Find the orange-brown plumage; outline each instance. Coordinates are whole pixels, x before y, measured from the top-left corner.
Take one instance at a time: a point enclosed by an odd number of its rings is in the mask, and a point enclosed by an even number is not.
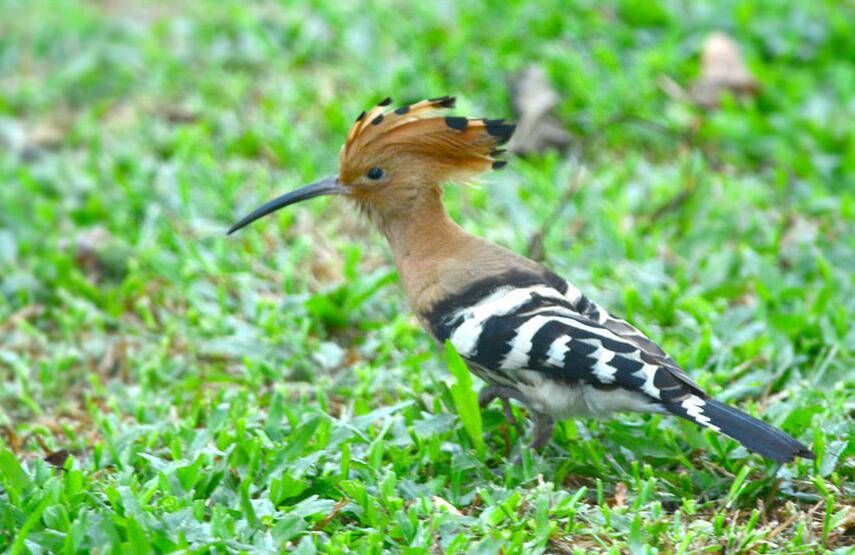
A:
[[[386,186],[372,187],[375,191],[391,186],[405,187],[417,178],[426,187],[437,186],[447,181],[467,181],[492,167],[501,168],[504,164],[495,158],[502,152],[496,148],[506,142],[515,128],[504,121],[445,116],[440,113],[454,106],[454,97],[441,97],[394,109],[389,108],[391,101],[387,99],[359,117],[350,130],[340,155],[339,178],[345,183],[369,186],[366,174],[373,167],[383,167],[387,175]]]

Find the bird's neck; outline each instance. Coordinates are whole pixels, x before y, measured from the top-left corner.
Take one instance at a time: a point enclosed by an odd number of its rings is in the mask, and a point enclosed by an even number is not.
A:
[[[403,211],[383,218],[378,222],[391,248],[401,283],[412,307],[419,313],[429,308],[436,299],[444,294],[447,287],[449,272],[461,271],[465,273],[471,264],[470,254],[486,243],[481,239],[467,233],[449,217],[441,201],[441,196],[438,192],[427,195],[414,205],[412,210]]]
[[[376,219],[391,247],[401,283],[411,306],[426,326],[424,318],[438,302],[461,292],[479,280],[495,278],[511,271],[526,272],[536,275],[547,275],[549,271],[536,263],[504,248],[467,233],[448,216],[441,201],[441,192],[437,192],[407,205],[413,209]]]

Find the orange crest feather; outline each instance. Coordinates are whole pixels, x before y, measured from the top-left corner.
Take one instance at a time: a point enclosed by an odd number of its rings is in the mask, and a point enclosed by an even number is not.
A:
[[[405,157],[429,164],[433,175],[439,181],[467,179],[491,168],[500,169],[507,163],[496,158],[505,151],[497,148],[509,140],[516,126],[501,119],[494,120],[441,115],[441,111],[455,107],[455,97],[443,96],[389,110],[392,99],[387,98],[371,109],[362,113],[350,129],[340,157],[340,174],[345,183],[368,170],[373,161],[393,157]]]

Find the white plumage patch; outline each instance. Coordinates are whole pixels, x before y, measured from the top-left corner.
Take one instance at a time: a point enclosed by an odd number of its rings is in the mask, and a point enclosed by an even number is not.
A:
[[[613,383],[615,379],[614,376],[617,371],[617,369],[607,364],[614,358],[615,353],[606,350],[599,346],[598,349],[590,356],[595,357],[596,361],[592,369],[593,371],[593,375],[596,376],[601,383],[608,384]]]
[[[682,401],[681,406],[686,410],[688,415],[696,422],[709,428],[715,431],[720,431],[720,428],[712,423],[709,417],[706,416],[703,412],[703,407],[707,404],[704,400],[695,395],[691,395]]]
[[[551,343],[550,347],[547,353],[547,359],[546,363],[555,367],[560,367],[564,365],[564,359],[566,354],[569,350],[568,344],[570,343],[571,339],[569,335],[562,335]]]
[[[501,364],[501,368],[506,369],[514,369],[525,368],[529,363],[529,355],[532,348],[532,339],[535,333],[544,325],[553,318],[543,316],[531,316],[523,325],[518,328],[516,335],[512,341],[511,345],[511,349],[505,357]]]
[[[484,322],[492,316],[508,314],[526,302],[531,298],[531,288],[519,289],[507,287],[499,289],[475,305],[462,309],[452,316],[452,319],[460,317],[464,320],[452,333],[450,339],[456,350],[463,356],[471,356],[475,353],[483,327]]]
[[[581,299],[582,295],[581,291],[568,281],[567,282],[567,290],[564,296],[569,301],[574,305]]]
[[[645,381],[640,390],[657,399],[661,399],[660,390],[653,384],[658,367],[647,363],[645,363],[643,367],[633,374],[635,376]]]

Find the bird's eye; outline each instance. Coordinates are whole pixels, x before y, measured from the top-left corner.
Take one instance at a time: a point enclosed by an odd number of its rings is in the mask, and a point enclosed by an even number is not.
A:
[[[377,167],[372,167],[367,173],[367,177],[372,180],[378,180],[382,178],[384,174],[384,172],[381,168]]]

